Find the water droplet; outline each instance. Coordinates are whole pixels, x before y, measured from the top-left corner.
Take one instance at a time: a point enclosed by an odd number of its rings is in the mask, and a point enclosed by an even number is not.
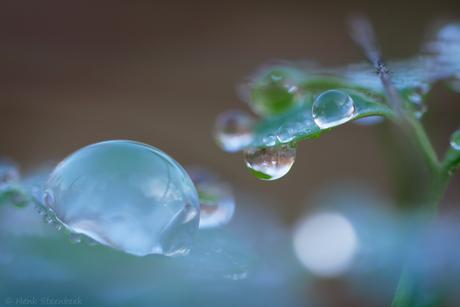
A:
[[[275,145],[276,143],[276,137],[274,135],[270,134],[268,134],[263,140],[265,145],[269,147],[271,147]]]
[[[230,152],[239,151],[251,143],[254,137],[253,134],[253,129],[255,125],[255,120],[252,116],[245,112],[240,110],[229,110],[219,115],[216,119],[213,134],[216,143],[224,150]]]
[[[11,203],[17,207],[23,208],[24,207],[29,203],[29,198],[25,195],[20,192],[18,192],[16,191],[11,194]]]
[[[18,181],[20,177],[19,168],[18,164],[16,163],[12,160],[8,158],[4,157],[0,158],[0,191],[8,189],[11,185],[14,182]]]
[[[94,240],[90,238],[86,238],[86,241],[89,246],[93,246],[97,245],[97,242]]]
[[[287,145],[291,148],[296,148],[297,147],[297,143],[296,142],[292,142]]]
[[[45,213],[44,210],[41,206],[37,205],[35,207],[37,211],[40,215],[43,215]]]
[[[71,232],[84,234],[100,243],[128,253],[140,256],[151,254],[180,255],[190,247],[199,223],[199,203],[196,190],[188,175],[176,161],[161,151],[149,145],[130,141],[109,141],[92,145],[79,150],[68,157],[56,167],[44,184],[44,191],[49,195],[47,205],[56,215],[57,219]]]
[[[283,146],[278,146],[267,148],[249,148],[244,151],[244,158],[248,168],[255,177],[264,180],[275,180],[280,178],[287,174],[295,161],[296,149],[288,147],[285,143]]]
[[[62,228],[61,227],[60,223],[56,222],[57,221],[53,221],[49,224],[51,224],[52,228],[58,231]]]
[[[298,87],[296,80],[300,72],[294,69],[277,65],[278,66],[264,67],[249,84],[251,98],[249,104],[252,110],[261,117],[273,117],[288,113],[300,106],[303,100],[303,96]]]
[[[42,218],[43,222],[47,224],[51,223],[52,221],[51,217],[49,215],[45,214],[44,214]]]
[[[460,130],[459,130],[457,131],[456,131],[452,134],[450,142],[451,147],[455,149],[456,150],[460,150]]]
[[[354,102],[350,96],[343,92],[335,90],[329,90],[320,95],[313,104],[312,113],[315,123],[322,129],[333,127],[348,121],[353,117],[355,110],[355,106]]]
[[[277,134],[277,136],[278,140],[282,143],[286,143],[291,141],[295,136],[295,134],[292,128],[288,126],[282,126],[278,129]]]
[[[227,183],[223,181],[216,175],[207,169],[200,167],[185,167],[186,170],[196,187],[200,203],[200,217],[199,228],[210,228],[222,226],[229,223],[233,216],[235,208],[235,202],[232,187]]]
[[[80,243],[81,241],[81,237],[73,233],[70,233],[69,236],[69,240],[73,243]]]

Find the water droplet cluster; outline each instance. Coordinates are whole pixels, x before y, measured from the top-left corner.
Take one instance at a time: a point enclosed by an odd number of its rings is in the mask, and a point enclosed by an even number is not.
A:
[[[53,213],[58,221],[70,232],[69,237],[72,242],[79,242],[82,238],[77,234],[83,234],[100,243],[131,254],[141,256],[149,254],[180,255],[187,254],[199,224],[199,204],[196,190],[188,175],[178,163],[165,153],[149,145],[130,141],[108,141],[86,147],[72,154],[56,167],[44,184],[44,201],[47,211]],[[47,213],[42,219],[48,223],[52,223],[53,218],[49,219]]]
[[[200,203],[200,217],[199,228],[211,228],[223,226],[229,223],[233,216],[235,208],[235,202],[232,188],[229,183],[225,182],[212,172],[202,167],[185,167],[186,170],[196,187]]]

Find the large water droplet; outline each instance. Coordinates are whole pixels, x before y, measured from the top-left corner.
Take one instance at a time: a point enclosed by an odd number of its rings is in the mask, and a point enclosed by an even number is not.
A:
[[[329,90],[320,95],[313,104],[312,113],[315,123],[322,129],[333,127],[348,121],[353,117],[355,110],[355,104],[351,97],[345,93],[337,90]]]
[[[296,81],[298,72],[295,69],[281,66],[266,67],[259,73],[249,85],[251,95],[251,99],[249,105],[255,113],[262,117],[272,117],[282,115],[295,109],[300,106],[303,100],[303,96],[299,89]]]
[[[460,150],[460,130],[458,130],[453,133],[451,137],[450,144],[455,150]]]
[[[19,166],[12,160],[1,156],[0,161],[0,191],[5,190],[9,188],[13,182],[18,181],[20,177]]]
[[[278,129],[277,134],[277,136],[278,140],[282,143],[286,143],[291,141],[295,136],[294,130],[291,127],[287,126],[282,126]]]
[[[295,161],[296,149],[286,145],[266,148],[249,148],[244,151],[244,158],[248,168],[255,177],[264,180],[275,180],[280,178],[287,174]]]
[[[208,170],[200,167],[186,167],[186,170],[196,187],[198,193],[200,204],[200,217],[199,228],[210,228],[222,226],[229,223],[233,216],[235,208],[235,202],[232,188],[229,183],[222,181],[219,177]]]
[[[179,255],[185,253],[190,247],[198,226],[199,218],[199,205],[197,193],[188,175],[176,161],[163,152],[149,145],[130,141],[109,141],[92,145],[79,150],[71,155],[58,165],[46,181],[44,186],[46,205],[55,214],[57,219],[71,232],[84,234],[101,243],[122,251],[139,256],[151,254]]]
[[[245,112],[240,110],[229,110],[219,115],[216,119],[213,134],[216,142],[223,150],[231,152],[239,151],[251,143],[253,139],[253,129],[255,124],[255,120],[252,116]]]

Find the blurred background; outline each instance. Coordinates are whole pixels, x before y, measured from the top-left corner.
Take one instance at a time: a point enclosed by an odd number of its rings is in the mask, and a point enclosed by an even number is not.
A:
[[[250,191],[268,200],[265,209],[278,217],[282,225],[290,228],[305,209],[305,197],[334,180],[351,178],[366,182],[375,187],[382,196],[391,198],[394,192],[384,154],[376,133],[378,128],[346,124],[316,140],[306,140],[298,144],[296,162],[288,175],[274,182],[263,182],[251,175],[244,164],[242,154],[224,152],[214,143],[211,132],[216,116],[226,109],[250,109],[236,95],[234,86],[264,62],[271,59],[314,60],[325,66],[340,66],[365,60],[363,54],[347,34],[346,17],[356,11],[370,15],[386,59],[408,58],[417,54],[429,24],[441,17],[460,17],[460,2],[444,0],[430,1],[352,1],[233,1],[229,2],[203,1],[110,1],[97,3],[88,1],[0,1],[0,154],[15,158],[25,171],[46,160],[60,160],[80,148],[99,141],[118,139],[136,140],[160,148],[183,165],[197,164],[211,168],[241,190]],[[458,126],[460,115],[460,97],[437,83],[428,98],[428,112],[422,120],[440,156],[448,146],[450,135]],[[331,306],[347,306],[347,299],[340,285],[333,283],[318,292],[325,296],[336,295]],[[452,180],[441,211],[460,203],[459,175]]]

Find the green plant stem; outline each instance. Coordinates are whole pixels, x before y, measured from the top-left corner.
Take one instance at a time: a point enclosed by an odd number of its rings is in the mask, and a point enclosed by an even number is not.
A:
[[[410,133],[414,138],[423,155],[429,171],[429,184],[426,196],[420,208],[417,218],[417,229],[428,226],[433,221],[436,216],[442,199],[449,183],[451,176],[448,165],[450,160],[446,159],[443,164],[439,163],[437,156],[419,120],[412,116],[407,117],[408,128],[410,126]],[[416,274],[411,268],[410,264],[406,264],[402,272],[393,301],[392,307],[427,306],[420,299],[417,294],[418,282]],[[447,157],[451,157],[448,152]]]

